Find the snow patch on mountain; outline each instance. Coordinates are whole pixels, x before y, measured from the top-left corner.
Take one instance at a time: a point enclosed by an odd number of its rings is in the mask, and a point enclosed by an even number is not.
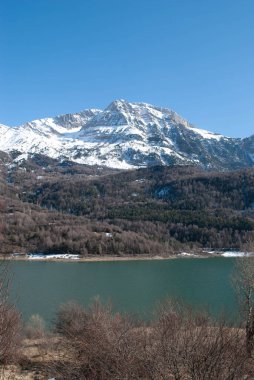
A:
[[[205,130],[192,127],[188,126],[189,129],[198,134],[201,136],[205,139],[214,139],[219,140],[224,138],[225,139],[226,137],[222,135],[218,134],[215,134]]]

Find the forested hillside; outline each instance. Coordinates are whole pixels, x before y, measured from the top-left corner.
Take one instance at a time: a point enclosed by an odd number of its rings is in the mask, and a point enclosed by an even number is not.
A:
[[[36,155],[30,160],[15,164],[15,156],[11,157],[3,154],[1,167],[0,200],[2,253],[17,251],[27,252],[32,251],[50,252],[63,251],[84,255],[91,254],[116,254],[121,255],[144,254],[171,254],[183,250],[194,250],[206,248],[217,249],[228,248],[254,250],[254,169],[248,169],[226,173],[208,173],[191,166],[164,167],[160,166],[135,170],[121,171],[100,167],[92,167],[54,160],[41,155]]]

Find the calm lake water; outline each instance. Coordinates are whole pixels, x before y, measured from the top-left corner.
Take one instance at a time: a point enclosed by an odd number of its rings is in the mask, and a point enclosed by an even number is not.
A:
[[[88,305],[98,294],[103,301],[111,300],[115,310],[138,314],[147,319],[151,318],[152,312],[158,303],[168,297],[179,297],[196,307],[207,306],[214,315],[223,310],[230,315],[235,315],[237,310],[237,304],[230,281],[230,276],[234,266],[235,258],[219,258],[203,259],[184,259],[153,261],[99,262],[81,263],[73,262],[36,262],[18,261],[10,263],[10,270],[13,275],[12,296],[22,313],[25,320],[32,314],[40,314],[47,322],[51,321],[59,305],[70,300],[75,300],[84,305]]]

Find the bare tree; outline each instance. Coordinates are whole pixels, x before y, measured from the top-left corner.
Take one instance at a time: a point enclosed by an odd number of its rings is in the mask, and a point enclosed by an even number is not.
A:
[[[251,356],[253,351],[254,345],[254,257],[246,257],[237,259],[233,276],[233,284],[236,291],[239,302],[244,325],[245,325],[246,339],[246,349],[249,356]]]
[[[9,297],[9,293],[10,279],[8,267],[5,263],[1,263],[0,266],[0,356],[1,376],[4,376],[4,370],[6,365],[11,363],[15,363],[19,360],[20,338],[20,330],[21,326],[20,319],[20,315],[14,306],[10,302]]]

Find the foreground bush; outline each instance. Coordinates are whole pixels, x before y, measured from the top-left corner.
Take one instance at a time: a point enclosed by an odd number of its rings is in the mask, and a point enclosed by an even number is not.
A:
[[[95,301],[93,305],[86,311],[76,304],[71,303],[62,307],[58,314],[56,322],[56,331],[61,334],[62,338],[59,348],[63,356],[63,360],[55,363],[55,371],[58,379],[95,379],[132,378],[136,376],[140,366],[140,360],[139,356],[142,346],[143,340],[139,338],[142,334],[135,326],[131,319],[118,314],[114,315],[109,305],[103,306],[99,301]]]
[[[154,374],[149,378],[156,379],[193,379],[197,380],[204,379],[216,379],[220,380],[233,379],[240,379],[244,372],[247,356],[244,347],[244,335],[241,329],[227,327],[223,321],[215,324],[207,314],[199,313],[195,313],[190,309],[168,301],[161,309],[158,317],[153,326],[151,336],[151,345],[152,349],[148,351],[148,358],[150,355],[150,371]]]
[[[141,324],[137,325],[131,318],[113,313],[109,305],[103,306],[98,300],[87,310],[73,303],[63,306],[59,312],[55,324],[56,330],[60,336],[58,347],[57,360],[50,364],[49,374],[59,379],[150,379],[179,380],[183,379],[204,380],[237,380],[245,378],[253,372],[253,364],[248,357],[246,351],[243,330],[227,327],[223,322],[214,323],[207,314],[195,313],[190,309],[169,301],[162,306],[155,321],[148,326]]]
[[[24,328],[24,335],[29,339],[38,339],[42,338],[46,336],[46,330],[45,323],[43,319],[40,315],[36,314],[33,314],[29,319]]]

